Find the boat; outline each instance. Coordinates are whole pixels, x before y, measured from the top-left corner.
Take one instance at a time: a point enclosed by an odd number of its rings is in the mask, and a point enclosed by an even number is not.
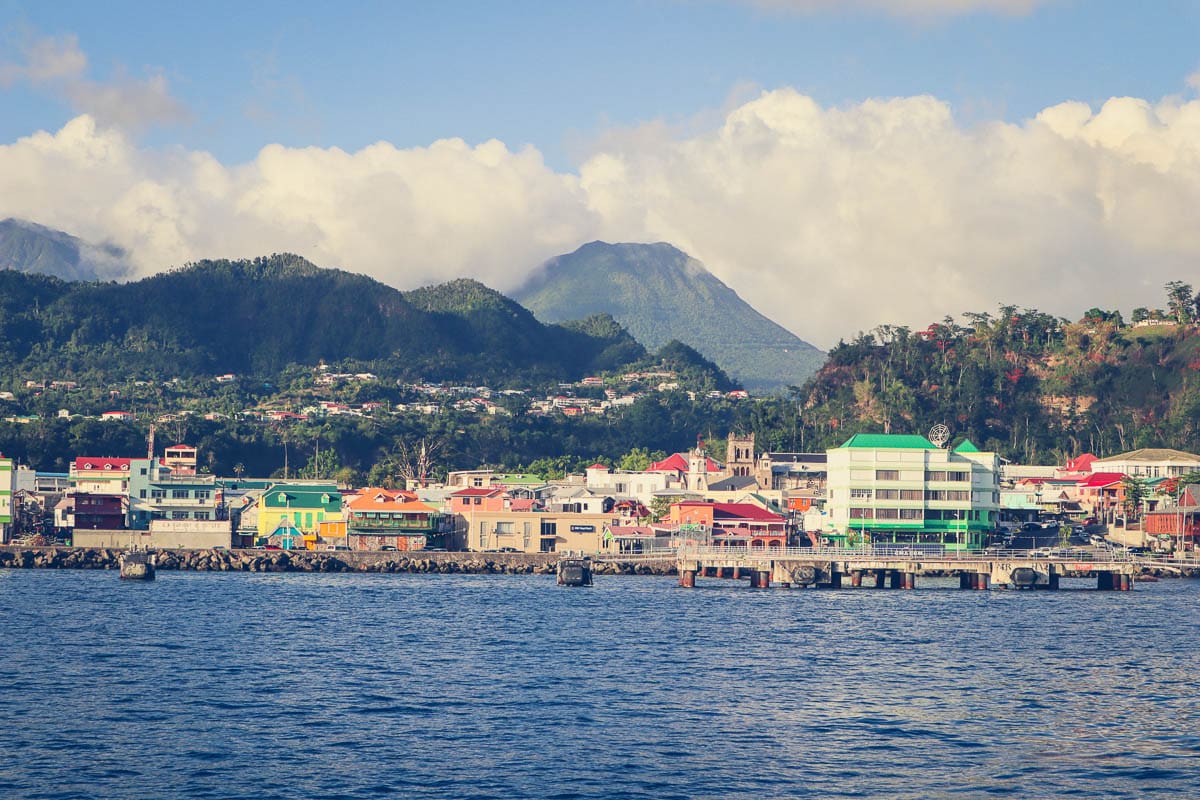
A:
[[[150,581],[155,579],[155,561],[153,555],[144,551],[127,551],[120,556],[120,579],[128,580]]]
[[[556,571],[558,585],[577,587],[593,585],[593,572],[590,557],[567,557],[558,560]]]

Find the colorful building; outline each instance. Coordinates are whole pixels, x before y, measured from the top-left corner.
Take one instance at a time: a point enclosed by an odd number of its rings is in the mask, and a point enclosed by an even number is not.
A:
[[[692,538],[714,546],[765,548],[785,547],[788,543],[788,521],[784,516],[769,511],[752,503],[729,503],[694,501],[683,501],[670,506],[669,522],[678,529],[682,538]]]
[[[941,546],[951,550],[981,549],[997,525],[1000,500],[998,479],[999,459],[995,453],[979,451],[968,439],[952,450],[939,448],[922,435],[855,434],[840,447],[827,451],[828,482],[827,527],[819,534],[837,547],[888,544]]]
[[[257,533],[260,541],[265,542],[280,529],[294,538],[293,529],[300,532],[306,545],[317,541],[321,523],[343,521],[341,493],[335,484],[311,483],[279,483],[272,486],[258,498]]]
[[[0,544],[7,543],[11,532],[13,517],[14,467],[12,459],[0,456]]]
[[[430,539],[440,542],[440,538],[446,531],[448,518],[431,505],[418,501],[413,493],[379,488],[361,489],[355,496],[346,499],[343,508],[346,519],[347,545],[354,550],[375,550],[393,548],[399,551],[420,550],[425,548]]]

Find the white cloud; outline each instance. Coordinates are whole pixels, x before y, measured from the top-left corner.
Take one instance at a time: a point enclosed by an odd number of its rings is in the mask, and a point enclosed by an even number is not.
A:
[[[472,146],[456,138],[404,150],[383,141],[358,151],[269,145],[248,163],[226,166],[204,152],[142,149],[118,130],[81,115],[56,132],[41,132],[0,148],[0,215],[31,219],[94,241],[109,241],[130,251],[141,274],[202,257],[246,257],[287,250],[321,263],[370,274],[402,289],[468,275],[504,291],[514,288],[543,260],[589,240],[673,242],[699,259],[761,311],[822,347],[884,322],[923,327],[947,314],[1010,302],[1073,317],[1092,305],[1126,309],[1161,305],[1163,282],[1191,279],[1200,251],[1194,208],[1200,207],[1200,100],[1113,98],[1097,111],[1081,103],[1060,103],[1022,124],[960,125],[944,101],[913,96],[829,109],[790,89],[767,92],[734,108],[708,130],[683,132],[656,125],[607,137],[575,174],[554,172],[533,147],[514,152],[496,140]]]
[[[20,59],[15,62],[0,63],[0,87],[9,87],[21,81],[65,99],[76,112],[89,114],[104,125],[116,125],[127,131],[136,131],[151,125],[186,121],[190,117],[183,104],[171,95],[167,79],[162,74],[151,74],[144,78],[131,77],[123,67],[117,67],[114,74],[107,82],[87,78],[89,59],[80,48],[77,35],[70,34],[59,37],[27,37],[20,49]]]

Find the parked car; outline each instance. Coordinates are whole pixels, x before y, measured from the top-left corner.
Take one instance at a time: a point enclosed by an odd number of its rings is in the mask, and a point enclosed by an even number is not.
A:
[[[396,551],[397,547],[390,545],[384,545],[379,548],[382,551]]]

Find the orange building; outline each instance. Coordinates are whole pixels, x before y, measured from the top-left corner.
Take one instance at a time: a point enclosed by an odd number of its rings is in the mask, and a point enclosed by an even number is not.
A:
[[[430,538],[444,534],[447,520],[437,509],[417,500],[411,492],[369,488],[361,490],[353,497],[344,500],[343,509],[346,519],[346,537],[348,546],[353,550],[377,550],[394,549],[399,551],[420,550],[425,548]]]

